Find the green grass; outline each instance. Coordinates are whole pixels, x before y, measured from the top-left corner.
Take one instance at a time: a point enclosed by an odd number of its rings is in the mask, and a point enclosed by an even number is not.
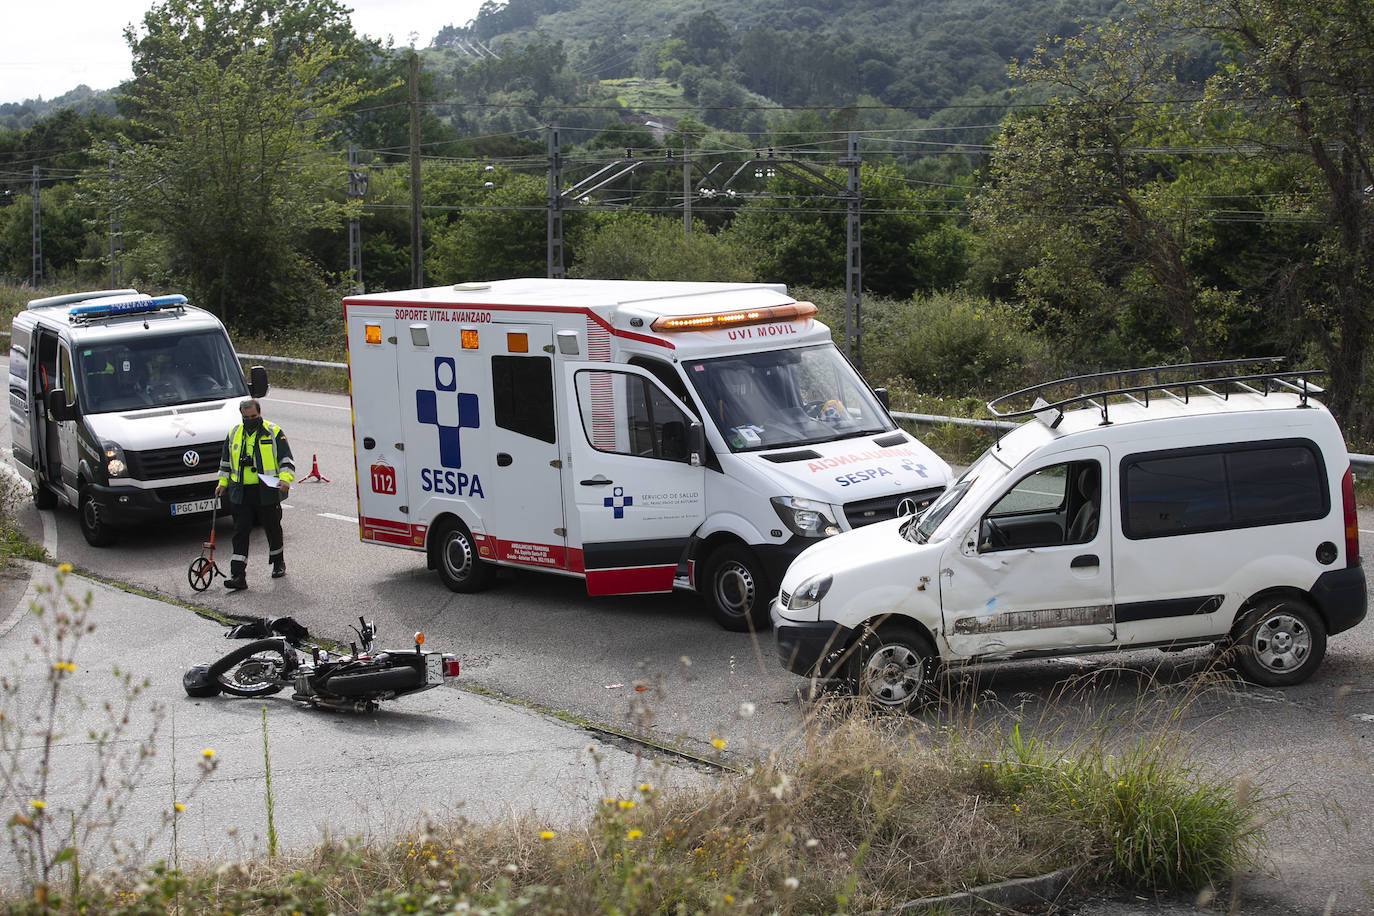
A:
[[[680,84],[661,79],[639,79],[626,78],[600,81],[603,87],[615,91],[617,101],[627,109],[633,111],[650,112],[682,108],[686,104]]]

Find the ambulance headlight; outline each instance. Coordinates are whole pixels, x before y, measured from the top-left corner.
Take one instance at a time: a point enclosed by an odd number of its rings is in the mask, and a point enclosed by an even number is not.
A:
[[[122,448],[116,443],[107,441],[102,444],[105,466],[108,477],[113,478],[128,476],[128,469]]]
[[[777,513],[786,526],[796,535],[813,538],[824,537],[839,533],[841,529],[836,520],[840,515],[840,511],[832,505],[807,499],[790,497],[774,497],[771,501]]]
[[[828,592],[834,579],[831,574],[823,574],[808,578],[792,591],[787,607],[788,610],[800,610],[815,606]]]

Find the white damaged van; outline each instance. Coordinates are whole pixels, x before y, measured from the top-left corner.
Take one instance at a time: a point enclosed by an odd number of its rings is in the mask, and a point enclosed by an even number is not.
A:
[[[789,566],[771,610],[783,666],[797,675],[850,678],[878,705],[905,706],[927,690],[935,663],[967,663],[1153,647],[1172,649],[1216,643],[1226,646],[1243,677],[1265,686],[1288,686],[1308,679],[1323,659],[1327,638],[1359,624],[1367,606],[1348,451],[1334,418],[1313,396],[1312,372],[1284,370],[1276,359],[1158,367],[1065,379],[1016,392],[988,405],[998,417],[1031,417],[988,450],[925,512],[818,541]]]
[[[222,445],[228,430],[239,421],[238,401],[267,393],[266,371],[254,366],[249,385],[223,325],[211,313],[187,305],[184,295],[151,297],[130,289],[78,293],[33,300],[13,319],[9,369],[10,420],[14,463],[31,483],[39,509],[64,504],[78,507],[82,535],[95,547],[113,543],[120,527],[218,510],[214,494]]]

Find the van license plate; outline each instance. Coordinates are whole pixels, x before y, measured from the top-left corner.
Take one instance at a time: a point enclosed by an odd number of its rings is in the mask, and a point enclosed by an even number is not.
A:
[[[219,501],[218,497],[208,499],[172,504],[170,513],[174,516],[193,514],[219,508]]]

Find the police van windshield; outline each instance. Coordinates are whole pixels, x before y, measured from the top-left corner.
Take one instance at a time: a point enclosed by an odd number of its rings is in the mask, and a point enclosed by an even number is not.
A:
[[[685,372],[731,452],[797,446],[890,431],[896,428],[869,388],[839,351],[829,344],[807,348],[758,352],[684,363]]]
[[[150,336],[82,345],[77,350],[77,372],[81,381],[83,410],[92,414],[242,397],[248,396],[242,371],[226,337],[216,329],[188,334]]]

